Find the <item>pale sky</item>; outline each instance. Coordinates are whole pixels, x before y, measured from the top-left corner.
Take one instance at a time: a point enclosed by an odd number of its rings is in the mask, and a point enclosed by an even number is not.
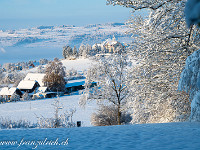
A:
[[[112,22],[124,22],[129,19],[131,9],[126,8],[118,6],[110,6],[106,5],[106,0],[0,0],[0,19],[1,23],[0,28],[7,27],[11,27],[16,28],[21,25],[21,26],[44,25],[60,25],[64,24],[75,25],[81,25],[92,24]]]

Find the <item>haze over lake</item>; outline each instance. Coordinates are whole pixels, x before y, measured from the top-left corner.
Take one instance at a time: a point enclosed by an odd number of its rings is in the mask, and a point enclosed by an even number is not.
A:
[[[62,48],[36,48],[18,47],[9,47],[5,48],[5,53],[0,53],[0,64],[9,63],[24,62],[28,62],[30,60],[37,60],[37,61],[41,59],[41,58],[45,58],[51,60],[56,57],[58,58],[62,58]]]

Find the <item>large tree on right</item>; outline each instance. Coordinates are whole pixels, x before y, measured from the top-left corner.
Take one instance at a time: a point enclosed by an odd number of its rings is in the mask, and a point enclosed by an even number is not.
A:
[[[138,123],[159,122],[167,122],[184,120],[188,118],[190,111],[190,102],[186,93],[177,91],[179,78],[185,64],[186,58],[193,52],[200,48],[199,29],[195,26],[191,26],[188,28],[185,22],[184,10],[186,2],[185,0],[148,0],[150,1],[142,0],[107,0],[107,4],[118,5],[122,5],[129,8],[132,8],[134,12],[140,10],[148,12],[149,16],[138,16],[133,13],[133,18],[128,22],[134,39],[134,42],[131,49],[132,55],[138,57],[140,64],[135,69],[135,77],[132,83],[134,86],[135,96],[133,99],[133,111],[134,109],[133,121]]]

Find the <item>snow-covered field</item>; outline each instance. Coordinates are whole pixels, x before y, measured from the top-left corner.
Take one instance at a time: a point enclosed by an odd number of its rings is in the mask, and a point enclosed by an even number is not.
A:
[[[1,145],[2,142],[0,142],[0,149],[5,149],[9,150],[18,149],[29,149],[37,147],[37,149],[47,149],[51,150],[58,149],[95,150],[147,150],[199,150],[200,146],[200,123],[168,123],[164,124],[147,124],[135,125],[119,126],[97,127],[90,127],[57,129],[46,129],[16,130],[0,130],[0,137],[1,141],[11,141],[15,142],[14,145]],[[50,141],[55,141],[57,139],[59,145],[51,145],[46,142]],[[43,141],[43,146],[42,144],[38,145],[39,141]],[[32,141],[32,145],[27,143],[28,141]],[[68,138],[68,141],[64,143],[61,143],[67,140]]]
[[[55,100],[54,98],[50,99],[46,99],[30,101],[20,102],[16,102],[1,104],[0,107],[0,117],[6,118],[10,120],[13,120],[17,121],[22,119],[23,120],[27,120],[33,123],[37,123],[37,117],[41,117],[42,116],[46,118],[54,117],[55,111],[53,104]],[[80,96],[77,91],[77,93],[72,93],[75,95],[71,95],[60,97],[60,106],[64,108],[59,111],[59,114],[62,114],[71,109],[76,109],[76,113],[75,111],[73,118],[73,121],[80,121],[82,122],[82,126],[91,126],[90,121],[90,117],[92,113],[96,111],[96,103],[94,102],[88,103],[85,107],[85,108],[80,107],[78,103],[79,101]]]

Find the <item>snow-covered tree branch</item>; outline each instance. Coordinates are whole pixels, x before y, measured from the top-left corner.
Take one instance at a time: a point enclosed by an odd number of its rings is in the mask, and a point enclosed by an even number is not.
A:
[[[173,1],[171,0],[154,0],[148,1],[138,0],[140,1],[136,0],[138,1],[132,0],[107,0],[107,4],[118,5],[122,5],[129,8],[133,8],[135,10],[139,10],[147,8],[154,10],[155,10],[161,7],[167,3]]]

